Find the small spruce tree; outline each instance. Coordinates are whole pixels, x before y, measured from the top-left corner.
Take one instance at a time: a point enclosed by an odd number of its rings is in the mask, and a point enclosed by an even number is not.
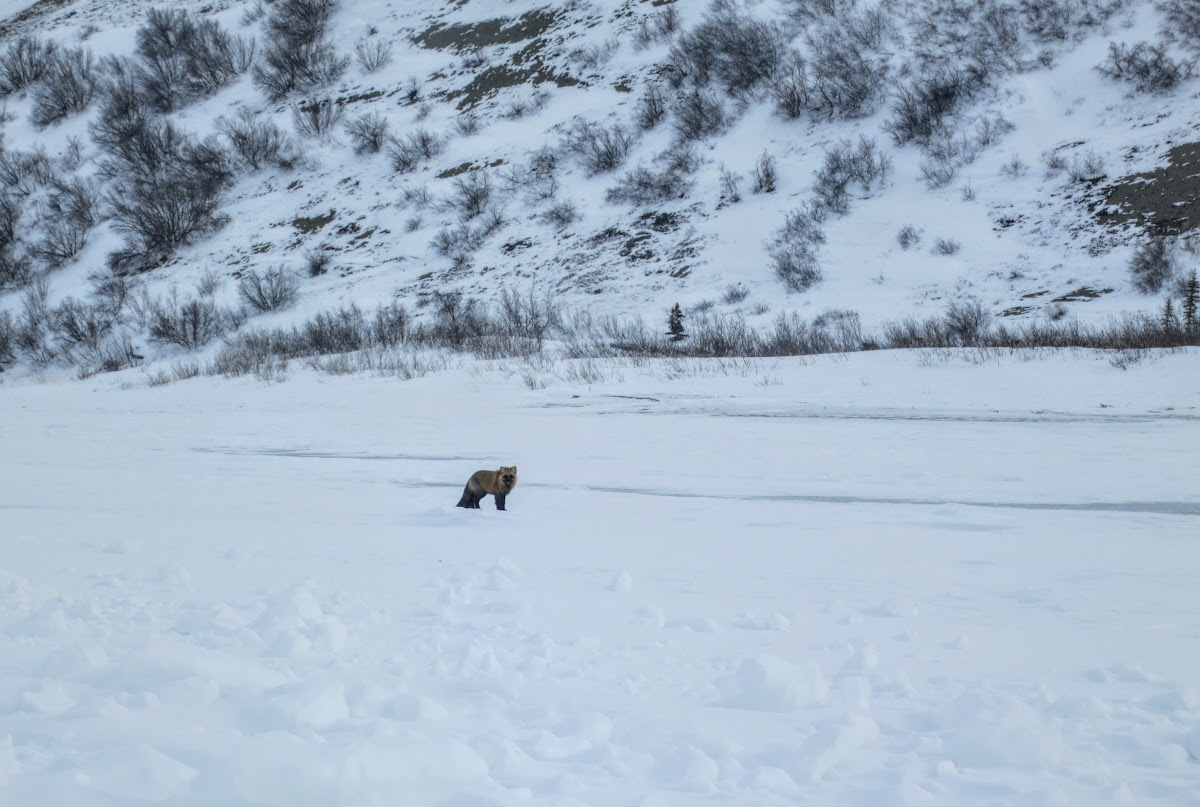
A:
[[[679,341],[687,336],[683,322],[684,315],[679,304],[677,302],[671,310],[668,317],[668,331],[666,332],[672,341]]]
[[[1197,277],[1197,271],[1193,268],[1185,284],[1182,304],[1183,324],[1186,333],[1191,334],[1195,332],[1200,324],[1198,318],[1200,303],[1200,282]]]
[[[1168,334],[1174,334],[1179,328],[1179,320],[1173,305],[1173,301],[1171,297],[1167,297],[1162,311],[1161,326],[1163,331]]]

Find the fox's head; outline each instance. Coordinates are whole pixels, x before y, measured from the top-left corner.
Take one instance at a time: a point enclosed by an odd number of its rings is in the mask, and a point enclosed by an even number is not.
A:
[[[499,475],[502,482],[506,488],[510,488],[515,484],[517,476],[517,467],[515,466],[508,467],[502,466],[499,470]]]

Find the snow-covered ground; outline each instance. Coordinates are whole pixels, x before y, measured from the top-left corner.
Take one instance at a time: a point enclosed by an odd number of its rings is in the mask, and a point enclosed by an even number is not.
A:
[[[135,372],[83,382],[7,384],[0,435],[0,805],[643,805],[1191,805],[1200,800],[1200,508],[1195,473],[1200,434],[1200,354],[1193,349],[1118,368],[1092,354],[964,358],[933,353],[885,352],[809,360],[624,364],[591,388],[557,381],[534,391],[506,367],[474,362],[406,383],[360,376],[333,379],[297,369],[284,385],[202,378],[161,387],[121,387]],[[470,472],[515,463],[522,478],[504,513],[453,507]]]

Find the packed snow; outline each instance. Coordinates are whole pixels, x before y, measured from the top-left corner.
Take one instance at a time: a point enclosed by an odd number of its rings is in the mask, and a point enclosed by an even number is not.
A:
[[[324,805],[988,805],[1195,804],[1200,787],[1200,616],[1195,448],[1200,444],[1200,353],[1184,350],[1117,368],[1101,354],[1023,356],[890,351],[806,360],[612,363],[603,383],[527,385],[506,363],[472,362],[408,382],[362,376],[332,378],[296,367],[284,384],[206,378],[147,388],[134,371],[84,382],[6,384],[0,431],[0,805]],[[504,464],[520,467],[507,512],[454,507],[468,475]]]

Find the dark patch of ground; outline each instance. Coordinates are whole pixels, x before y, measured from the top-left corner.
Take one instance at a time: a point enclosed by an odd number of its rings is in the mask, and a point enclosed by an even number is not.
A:
[[[476,23],[447,24],[436,23],[414,38],[414,42],[426,48],[437,49],[450,49],[463,52],[494,45],[513,44],[539,37],[552,27],[559,16],[549,7],[528,12],[516,18],[497,18]]]
[[[1112,288],[1097,289],[1084,286],[1051,300],[1051,302],[1069,302],[1088,301],[1114,291]]]
[[[1135,226],[1155,236],[1176,235],[1200,227],[1200,141],[1175,146],[1167,152],[1167,165],[1148,172],[1122,177],[1113,184],[1100,188],[1102,198],[1089,204],[1089,209],[1098,221],[1106,225],[1124,227]]]
[[[331,209],[328,214],[309,217],[298,217],[292,220],[292,225],[303,234],[310,234],[318,231],[331,222],[336,216],[336,209]]]

